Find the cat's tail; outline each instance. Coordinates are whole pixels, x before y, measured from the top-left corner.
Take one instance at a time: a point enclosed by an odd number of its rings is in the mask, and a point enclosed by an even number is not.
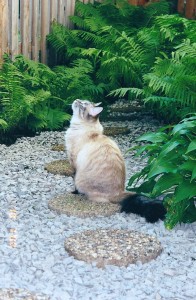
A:
[[[163,204],[163,201],[159,200],[153,200],[144,196],[137,194],[130,193],[125,193],[125,195],[124,199],[120,201],[121,208],[121,212],[137,214],[145,218],[147,222],[154,223],[158,221],[159,219],[164,220],[166,214],[166,210]]]

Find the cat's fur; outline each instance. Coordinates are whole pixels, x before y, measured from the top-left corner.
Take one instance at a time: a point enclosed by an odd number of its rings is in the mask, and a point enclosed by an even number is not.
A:
[[[162,203],[159,201],[153,201],[132,193],[125,192],[125,163],[123,157],[119,148],[115,142],[103,134],[103,128],[99,121],[98,117],[103,108],[86,100],[81,100],[77,99],[72,103],[73,114],[70,125],[65,137],[67,154],[70,162],[75,170],[75,184],[76,190],[80,193],[87,195],[88,199],[95,202],[104,202],[121,203],[121,211],[130,212],[144,216],[148,222],[156,222],[159,218],[163,219],[165,214],[165,210]]]

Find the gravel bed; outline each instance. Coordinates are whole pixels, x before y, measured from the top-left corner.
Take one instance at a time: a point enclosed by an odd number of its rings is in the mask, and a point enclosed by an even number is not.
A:
[[[45,132],[33,138],[24,137],[9,147],[0,144],[0,280],[0,288],[6,289],[10,288],[27,290],[32,293],[44,294],[53,300],[162,300],[183,300],[196,299],[196,290],[195,283],[196,249],[195,244],[196,224],[189,224],[178,226],[172,231],[167,231],[161,221],[155,224],[147,224],[144,219],[137,216],[117,213],[108,217],[90,217],[84,219],[72,216],[59,215],[51,211],[48,207],[48,201],[56,196],[73,190],[73,178],[52,174],[44,170],[44,165],[55,160],[63,160],[67,158],[64,152],[51,151],[51,147],[56,144],[62,144],[64,140],[64,132]],[[144,264],[140,262],[123,267],[110,265],[102,269],[97,268],[95,263],[87,263],[72,258],[64,248],[64,241],[72,235],[88,230],[109,229],[118,230],[135,230],[141,233],[153,236],[161,243],[163,251],[156,259]],[[133,153],[125,154],[127,149],[136,144],[135,139],[140,134],[150,130],[155,130],[160,125],[149,117],[145,116],[131,122],[105,123],[104,126],[129,126],[131,133],[124,136],[116,136],[115,139],[119,144],[126,158],[128,176],[141,169],[145,162],[133,157]]]

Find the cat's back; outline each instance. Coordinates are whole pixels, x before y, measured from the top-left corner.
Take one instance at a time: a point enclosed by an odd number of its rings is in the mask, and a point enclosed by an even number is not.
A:
[[[112,139],[108,137],[103,134],[92,132],[93,133],[89,134],[88,141],[86,141],[81,149],[78,154],[77,163],[77,165],[81,167],[81,166],[86,167],[87,165],[91,166],[109,164],[124,164],[124,160],[122,156],[121,152],[117,144]]]

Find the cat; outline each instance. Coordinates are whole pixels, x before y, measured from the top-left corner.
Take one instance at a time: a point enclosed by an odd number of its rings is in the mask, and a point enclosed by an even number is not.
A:
[[[87,100],[76,99],[72,104],[73,115],[71,119],[70,126],[66,132],[65,137],[66,149],[68,158],[71,165],[75,171],[75,179],[74,177],[76,191],[87,196],[90,201],[104,203],[108,202],[115,203],[119,203],[121,206],[121,212],[132,213],[145,217],[148,222],[154,223],[160,219],[164,219],[166,212],[162,202],[158,200],[151,200],[147,198],[131,192],[125,192],[125,177],[126,179],[125,162],[118,145],[111,139],[103,134],[103,127],[99,121],[99,114],[102,112],[103,108],[99,106],[101,103],[95,104]]]

